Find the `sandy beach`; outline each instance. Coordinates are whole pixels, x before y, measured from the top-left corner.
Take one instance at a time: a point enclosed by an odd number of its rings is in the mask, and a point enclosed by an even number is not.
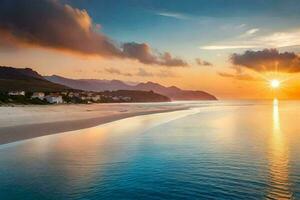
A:
[[[60,105],[38,106],[26,106],[4,107],[0,107],[0,144],[10,143],[16,141],[58,133],[92,127],[102,124],[125,118],[141,115],[180,110],[189,108],[186,105],[173,103],[126,103],[122,104],[102,104],[80,105]]]

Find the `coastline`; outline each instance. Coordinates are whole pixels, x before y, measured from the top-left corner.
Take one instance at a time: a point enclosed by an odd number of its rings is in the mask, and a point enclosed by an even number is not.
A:
[[[35,106],[13,107],[16,110],[24,112],[14,114],[12,110],[8,113],[4,113],[8,110],[0,110],[2,116],[0,126],[0,145],[43,136],[82,129],[92,127],[111,122],[126,118],[142,115],[176,111],[181,110],[188,109],[188,106],[181,104],[168,104],[164,103],[158,104],[153,103],[151,104],[118,104],[111,108],[107,108],[107,105],[84,106],[76,107],[67,105],[47,108]],[[96,111],[90,110],[96,107]],[[65,116],[73,116],[68,119]],[[46,114],[48,110],[49,114]]]

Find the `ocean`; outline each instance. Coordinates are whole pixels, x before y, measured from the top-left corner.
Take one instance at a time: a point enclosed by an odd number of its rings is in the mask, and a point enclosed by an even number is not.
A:
[[[227,101],[205,102],[182,102],[192,107],[192,109],[133,117],[86,129],[68,132],[0,145],[0,200],[13,200],[17,199],[26,200],[54,200],[145,199],[300,199],[300,101]]]

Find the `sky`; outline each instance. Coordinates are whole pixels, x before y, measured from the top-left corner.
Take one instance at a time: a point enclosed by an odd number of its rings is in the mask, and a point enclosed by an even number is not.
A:
[[[71,78],[116,79],[134,83],[152,81],[168,86],[175,85],[184,89],[203,90],[213,94],[221,99],[257,99],[272,98],[275,94],[281,98],[291,99],[300,97],[300,58],[299,54],[300,50],[300,5],[298,0],[185,0],[50,0],[0,0],[0,66],[29,67],[44,75],[50,75],[54,74]],[[281,86],[276,92],[270,88],[269,83],[273,79],[281,80]]]

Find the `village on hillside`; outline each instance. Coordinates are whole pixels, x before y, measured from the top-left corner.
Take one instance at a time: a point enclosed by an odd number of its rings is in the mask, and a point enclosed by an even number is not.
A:
[[[70,90],[54,92],[29,92],[21,90],[17,91],[0,92],[0,105],[11,104],[36,104],[40,105],[55,104],[80,104],[103,103],[112,103],[135,102],[163,102],[172,101],[168,97],[155,93],[152,91],[142,91],[126,90],[108,91],[98,92],[86,91]]]
[[[85,91],[75,92],[70,91],[56,92],[35,92],[15,91],[8,92],[2,92],[0,95],[0,103],[13,103],[44,104],[54,104],[73,103],[73,104],[80,103],[87,104],[94,103],[125,102],[129,102],[133,99],[128,96],[117,96],[101,94],[100,92],[89,92]]]

